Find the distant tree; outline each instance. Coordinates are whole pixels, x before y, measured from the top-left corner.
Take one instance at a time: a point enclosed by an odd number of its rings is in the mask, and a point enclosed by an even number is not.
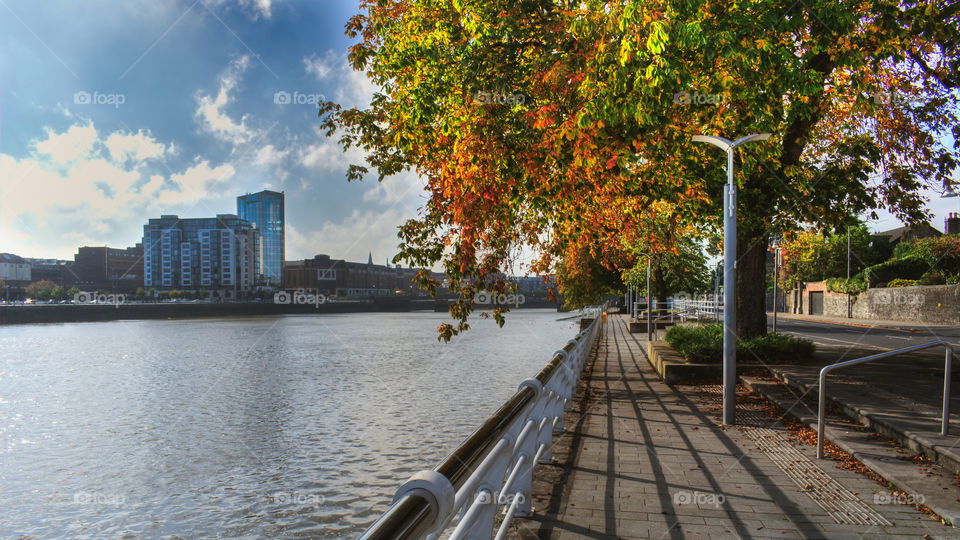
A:
[[[679,241],[674,250],[661,252],[652,256],[650,263],[650,275],[651,295],[659,302],[666,302],[668,298],[680,292],[695,294],[711,290],[712,274],[706,265],[706,258],[700,246],[693,239],[686,238]],[[647,272],[647,257],[639,257],[635,266],[623,272],[624,281],[629,284],[642,295],[646,296]]]
[[[929,265],[931,271],[936,271],[945,276],[957,276],[960,272],[960,235],[955,234],[937,237],[918,239],[912,243],[912,254],[920,257]]]
[[[204,299],[210,296],[210,292],[205,289],[201,288],[198,292],[198,295],[200,299]]]
[[[28,296],[35,299],[46,300],[50,299],[56,284],[48,280],[41,280],[28,284],[25,290]]]
[[[63,287],[59,285],[55,285],[51,290],[50,295],[52,299],[61,300],[65,300],[68,296],[67,291]]]
[[[142,301],[146,296],[146,292],[144,288],[142,287],[138,287],[135,292],[135,296],[137,299]]]
[[[73,286],[67,291],[67,295],[69,299],[75,299],[80,292],[81,292],[79,288],[77,286]]]
[[[182,295],[181,291],[180,291],[176,289],[171,289],[168,294],[169,298],[174,299],[180,298]]]
[[[572,252],[568,254],[558,266],[557,273],[557,284],[563,292],[564,306],[573,309],[597,303],[604,297],[619,294],[623,287],[623,282],[617,269],[608,267],[602,263],[597,255],[600,246],[586,247],[576,246]],[[551,290],[548,294],[548,298],[553,298],[557,291]]]
[[[846,228],[833,234],[812,229],[788,234],[780,245],[782,249],[782,264],[780,276],[780,285],[788,289],[792,288],[800,281],[820,281],[831,278],[846,277],[847,267],[847,235]],[[889,252],[885,249],[877,249],[865,224],[860,224],[850,228],[850,257],[851,277],[865,268],[885,261]]]

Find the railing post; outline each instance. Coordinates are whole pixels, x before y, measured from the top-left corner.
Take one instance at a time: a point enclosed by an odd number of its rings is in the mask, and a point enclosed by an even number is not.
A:
[[[941,435],[948,435],[949,431],[950,397],[951,374],[952,348],[948,342],[945,346],[945,371],[943,393],[943,402],[941,426]]]
[[[532,481],[536,455],[541,444],[545,444],[547,449],[551,447],[552,429],[546,429],[543,420],[545,416],[547,392],[539,381],[535,379],[527,379],[519,385],[518,390],[528,387],[535,391],[537,396],[528,418],[527,422],[533,422],[534,431],[521,440],[517,440],[517,445],[513,453],[515,457],[513,461],[515,464],[521,457],[525,457],[525,461],[518,471],[516,477],[508,488],[510,492],[503,494],[507,497],[508,505],[514,494],[518,494],[523,499],[518,502],[515,514],[517,516],[529,516],[532,512]]]
[[[433,511],[432,520],[427,533],[428,536],[438,533],[447,516],[452,512],[455,500],[456,490],[446,477],[435,471],[428,470],[416,473],[398,489],[394,496],[393,503],[397,502],[409,493],[413,492],[421,496],[428,501]]]
[[[823,439],[825,408],[826,375],[828,371],[829,365],[820,370],[819,379],[818,419],[817,434],[817,458],[822,460],[824,453],[824,443]]]

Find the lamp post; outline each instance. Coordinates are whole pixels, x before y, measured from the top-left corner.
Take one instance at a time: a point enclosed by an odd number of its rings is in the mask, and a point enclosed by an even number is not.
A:
[[[770,133],[749,135],[733,141],[717,136],[698,135],[693,137],[691,141],[709,143],[727,152],[727,183],[725,188],[723,209],[724,217],[724,317],[723,348],[723,398],[722,419],[723,425],[733,425],[735,421],[736,362],[735,303],[734,289],[736,254],[736,186],[734,182],[734,150],[744,143],[765,140],[770,137]]]
[[[850,227],[848,224],[847,239],[847,274],[846,278],[847,300],[847,317],[850,318],[852,317],[851,308],[851,299],[849,289],[849,285],[851,265],[851,248],[850,231]]]

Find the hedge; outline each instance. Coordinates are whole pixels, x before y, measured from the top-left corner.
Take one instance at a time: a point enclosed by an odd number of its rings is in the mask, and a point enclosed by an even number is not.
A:
[[[688,361],[695,363],[717,363],[722,361],[722,324],[711,324],[698,326],[682,325],[672,327],[666,333],[665,338],[668,344]],[[811,341],[780,333],[771,333],[766,335],[748,340],[737,340],[737,356],[746,360],[760,360],[764,362],[786,361],[805,358],[813,353],[815,346]]]

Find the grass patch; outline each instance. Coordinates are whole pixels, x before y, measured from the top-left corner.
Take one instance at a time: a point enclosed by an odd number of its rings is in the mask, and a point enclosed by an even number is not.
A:
[[[694,363],[718,363],[722,361],[722,325],[717,324],[695,326],[689,325],[678,325],[667,330],[665,337],[668,344],[688,361]],[[813,353],[815,346],[811,341],[780,333],[771,333],[751,340],[737,340],[737,357],[747,362],[759,360],[765,362],[779,362],[796,360],[808,357]]]

